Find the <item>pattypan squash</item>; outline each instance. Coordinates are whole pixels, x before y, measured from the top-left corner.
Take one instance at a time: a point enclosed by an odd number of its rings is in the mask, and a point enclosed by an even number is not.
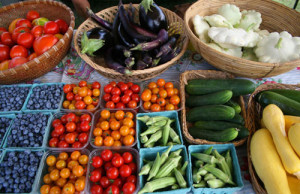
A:
[[[243,52],[242,57],[244,59],[255,61],[258,61],[258,58],[257,58],[253,48],[243,48]]]
[[[196,34],[197,34],[200,40],[206,43],[207,43],[211,40],[210,39],[208,35],[208,31],[210,27],[208,23],[206,22],[202,16],[196,15],[193,19],[194,30]]]
[[[262,21],[261,14],[260,12],[256,12],[255,10],[244,10],[240,13],[242,13],[242,17],[239,24],[234,27],[243,28],[244,30],[248,30],[250,29],[254,30],[258,30],[260,25]]]
[[[226,4],[224,5],[218,9],[218,13],[227,19],[230,24],[235,25],[235,24],[239,23],[240,20],[242,15],[239,8],[235,5],[231,4]]]
[[[227,19],[221,15],[217,14],[214,14],[210,16],[205,16],[204,19],[209,23],[211,27],[220,27],[233,28],[232,24],[227,21]]]
[[[242,57],[242,52],[241,47],[237,47],[232,49],[224,48],[220,47],[218,44],[214,43],[208,43],[207,45],[216,50],[223,53],[233,56],[238,57]]]
[[[288,32],[284,31],[279,34],[278,32],[273,32],[259,41],[255,50],[256,55],[258,58],[260,62],[275,63],[285,62],[300,59],[300,37],[292,37]]]

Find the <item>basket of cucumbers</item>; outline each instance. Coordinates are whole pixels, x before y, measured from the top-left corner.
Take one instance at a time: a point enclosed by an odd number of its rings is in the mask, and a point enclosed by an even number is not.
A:
[[[184,107],[181,114],[183,134],[187,141],[192,144],[217,144],[232,143],[236,146],[242,145],[246,141],[249,131],[244,125],[246,116],[243,95],[251,94],[255,89],[255,84],[249,80],[241,79],[236,79],[230,74],[224,72],[211,70],[198,70],[196,71],[187,71],[181,75],[180,82],[180,91],[182,107]]]

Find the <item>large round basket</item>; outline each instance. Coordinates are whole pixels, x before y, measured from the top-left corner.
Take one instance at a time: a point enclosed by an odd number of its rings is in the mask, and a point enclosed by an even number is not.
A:
[[[242,10],[255,10],[261,13],[262,17],[262,23],[259,29],[265,29],[271,32],[276,32],[287,31],[294,36],[300,36],[300,13],[285,6],[270,0],[209,0],[211,1],[203,0],[199,0],[190,6],[187,10],[184,17],[185,25],[189,38],[195,49],[198,52],[212,65],[224,71],[229,72],[235,75],[244,77],[255,78],[269,77],[281,74],[289,71],[297,67],[300,63],[300,59],[283,63],[265,63],[252,61],[228,55],[220,52],[208,46],[203,42],[194,34],[192,20],[195,15],[205,16],[217,13],[218,8],[227,3],[236,5]]]
[[[55,1],[45,1],[36,0],[32,1],[19,2],[15,4],[11,4],[7,6],[0,8],[0,26],[8,28],[9,24],[15,19],[20,18],[25,18],[27,12],[31,10],[35,10],[40,13],[41,17],[45,17],[53,21],[57,19],[62,19],[66,21],[69,25],[68,31],[64,35],[53,47],[43,54],[32,60],[22,65],[8,70],[0,71],[0,84],[10,84],[28,81],[39,77],[45,74],[53,69],[61,61],[68,51],[71,43],[75,22],[75,18],[73,13],[71,9],[62,3]]]
[[[265,191],[264,185],[256,173],[254,167],[252,163],[250,152],[250,145],[251,139],[255,131],[259,130],[261,127],[260,125],[261,121],[263,108],[260,105],[255,99],[255,95],[262,91],[273,89],[283,89],[300,90],[300,85],[277,84],[264,84],[259,86],[258,86],[254,92],[251,95],[248,102],[247,108],[247,112],[246,127],[250,130],[250,134],[248,138],[247,147],[248,161],[249,171],[251,179],[252,185],[256,193],[263,194],[267,194],[266,189]]]
[[[189,80],[198,79],[233,79],[234,77],[233,75],[225,72],[212,70],[194,70],[192,71],[187,71],[181,74],[180,81],[180,91],[181,107],[183,107],[181,114],[182,128],[183,134],[186,140],[191,144],[217,144],[232,143],[236,146],[239,146],[243,144],[248,139],[246,138],[242,138],[244,139],[237,140],[230,142],[216,142],[210,141],[203,139],[196,139],[189,133],[188,129],[192,124],[187,122],[186,117],[187,112],[188,110],[185,105],[186,99],[188,94],[185,91],[185,87],[187,84]],[[241,114],[244,119],[246,118],[246,114],[244,100],[242,96],[240,96],[238,100],[242,110]]]
[[[82,35],[84,31],[87,31],[97,26],[98,26],[92,19],[88,19],[80,25],[74,36],[74,42],[75,48],[80,57],[87,63],[96,70],[102,75],[108,78],[123,81],[133,81],[137,82],[150,79],[157,76],[165,71],[173,64],[178,60],[179,60],[186,50],[188,43],[188,38],[184,27],[184,23],[182,19],[177,15],[173,12],[160,6],[166,16],[169,25],[168,32],[180,34],[180,40],[177,46],[181,46],[181,52],[174,58],[166,63],[160,65],[155,67],[142,70],[136,70],[132,71],[132,74],[128,75],[124,75],[114,70],[107,67],[103,58],[99,59],[94,58],[90,57],[85,54],[81,54],[80,44]],[[97,15],[104,19],[108,21],[113,22],[119,6],[115,6],[103,10],[97,13]],[[133,4],[137,12],[139,8],[139,4]],[[128,4],[124,6],[126,9],[129,5]],[[137,16],[139,14],[134,14]]]

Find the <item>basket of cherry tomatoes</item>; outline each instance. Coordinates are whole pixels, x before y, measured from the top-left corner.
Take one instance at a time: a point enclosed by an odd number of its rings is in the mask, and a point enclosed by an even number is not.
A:
[[[64,85],[63,90],[65,95],[64,97],[63,106],[63,110],[87,110],[93,112],[97,109],[100,104],[101,83],[100,85],[100,83],[96,81],[92,83],[86,83],[88,82],[82,80],[77,84],[68,84]]]
[[[136,128],[136,112],[131,109],[117,109],[111,110],[105,109],[101,109],[94,114],[94,129],[90,132],[91,139],[90,144],[95,148],[104,147],[102,146],[111,147],[118,147],[123,146],[128,147],[132,147],[136,144],[137,140]]]
[[[156,81],[152,81],[148,82],[143,85],[143,90],[141,95],[141,99],[142,103],[141,107],[144,112],[150,112],[169,111],[176,110],[178,111],[182,108],[180,107],[179,82],[177,81],[173,81],[162,79],[157,79]]]
[[[54,1],[27,1],[13,4],[0,8],[0,84],[10,84],[28,81],[39,77],[52,70],[61,61],[68,51],[70,46],[73,34],[73,30],[75,23],[74,15],[70,8],[60,2]]]

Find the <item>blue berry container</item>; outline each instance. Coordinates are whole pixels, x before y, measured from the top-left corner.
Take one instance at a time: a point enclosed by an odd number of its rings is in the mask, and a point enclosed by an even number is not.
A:
[[[3,117],[11,119],[9,123],[9,125],[6,129],[6,131],[3,137],[0,141],[1,141],[0,143],[0,147],[1,149],[5,141],[6,137],[8,134],[13,123],[13,118],[14,120],[15,116],[14,114],[8,114],[6,115],[0,115],[0,117]]]
[[[18,149],[6,149],[2,150],[2,157],[0,153],[0,163],[2,163],[2,162],[6,156],[9,152],[23,152],[27,150],[29,150],[33,152],[36,152],[41,151],[43,153],[43,157],[42,155],[41,158],[39,162],[39,165],[36,172],[33,184],[32,183],[32,188],[31,192],[27,193],[18,193],[21,194],[36,194],[36,187],[38,180],[39,182],[40,177],[42,162],[42,158],[44,157],[45,153],[44,149],[26,149],[20,148]],[[11,193],[9,194],[13,194],[15,193]],[[1,192],[0,194],[2,194]]]
[[[31,94],[33,94],[33,90],[35,87],[46,86],[59,85],[63,87],[66,84],[62,83],[44,83],[40,84],[33,84],[31,89],[28,95],[23,107],[22,106],[22,111],[26,113],[41,112],[58,112],[61,108],[63,100],[64,95],[63,88],[61,88],[61,92],[60,101],[57,109],[32,109],[32,110],[27,108],[28,103],[31,97]]]
[[[153,148],[144,148],[140,149],[140,162],[139,171],[140,171],[144,164],[144,159],[152,161],[154,161],[156,157],[158,152],[161,154],[166,151],[169,147],[155,147]],[[184,178],[187,183],[187,188],[183,188],[175,190],[172,190],[156,191],[152,193],[159,194],[180,194],[189,193],[191,190],[191,175],[190,177],[191,171],[191,167],[189,162],[188,165],[186,169],[186,173],[184,177]],[[183,145],[174,145],[171,150],[169,154],[169,155],[173,152],[180,149],[184,149],[181,153],[182,158],[183,156],[183,161],[182,163],[189,160],[188,154],[185,146]],[[141,175],[139,181],[140,179],[140,188],[142,189],[146,183],[147,182],[146,180],[147,176],[143,175]]]
[[[56,157],[58,157],[60,153],[64,152],[68,153],[68,154],[70,158],[70,154],[75,150],[64,149],[66,150],[50,150],[46,151],[41,160],[39,171],[39,175],[38,173],[36,177],[37,181],[35,182],[34,189],[34,193],[40,193],[40,188],[44,185],[43,178],[48,172],[48,167],[50,167],[46,164],[46,160],[48,156],[53,155]],[[82,155],[86,155],[88,156],[90,155],[90,151],[86,149],[82,149],[84,150],[78,150]],[[89,178],[88,174],[89,162],[87,165],[87,171],[85,185],[85,189],[87,188],[88,178]],[[85,190],[81,192],[81,194],[85,194],[84,193]]]
[[[192,163],[195,159],[191,156],[191,153],[202,153],[208,148],[212,146],[213,148],[217,150],[220,154],[228,150],[230,150],[233,166],[233,181],[238,186],[234,187],[227,187],[214,189],[210,188],[196,188],[192,187],[192,189],[193,193],[198,194],[230,194],[235,192],[243,188],[244,185],[242,180],[240,168],[234,144],[213,144],[209,145],[191,145],[188,147],[189,155],[189,162],[192,170]],[[192,184],[192,178],[192,173],[190,173],[190,178]]]
[[[181,129],[177,111],[164,111],[162,112],[142,113],[138,113],[136,116],[136,118],[145,116],[146,115],[150,117],[160,116],[164,116],[169,118],[171,119],[175,119],[175,128],[173,128],[179,137],[181,142],[181,146],[183,143]],[[144,148],[143,145],[140,140],[140,135],[146,128],[146,124],[141,121],[137,119],[136,126],[136,131],[138,139],[138,145],[137,143],[138,149]],[[163,146],[153,146],[156,147],[163,147]],[[174,126],[174,122],[173,125],[171,126]]]
[[[29,88],[29,92],[27,94],[23,103],[22,102],[22,107],[18,110],[6,111],[0,110],[0,114],[14,114],[21,113],[27,98],[28,98],[28,96],[32,87],[32,85],[30,84],[18,84],[14,85],[4,85],[0,86],[0,88],[9,87],[14,87]]]
[[[52,119],[52,113],[48,112],[44,112],[41,114],[48,115],[49,115],[46,127],[45,128],[45,133],[44,133],[42,146],[36,147],[9,147],[8,144],[8,138],[11,134],[13,126],[13,122],[11,125],[9,131],[7,131],[7,135],[4,142],[3,147],[3,148],[18,149],[22,148],[25,149],[45,149],[47,147],[47,143],[50,127]],[[26,114],[40,114],[37,112],[32,112],[30,113],[23,113]]]

